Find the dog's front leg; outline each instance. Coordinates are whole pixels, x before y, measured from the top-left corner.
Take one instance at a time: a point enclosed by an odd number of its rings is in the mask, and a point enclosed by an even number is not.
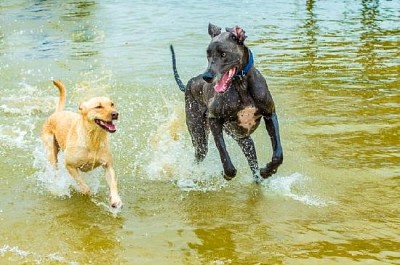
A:
[[[278,168],[282,163],[283,161],[283,152],[280,140],[279,131],[279,127],[277,115],[274,111],[269,117],[264,117],[265,125],[266,123],[266,128],[270,137],[273,150],[273,155],[271,161],[265,166],[267,167],[260,169],[260,173],[263,178],[266,178],[270,176],[276,172]]]
[[[112,165],[108,164],[103,165],[103,167],[105,171],[106,178],[110,191],[110,204],[112,208],[117,208],[117,209],[122,207],[122,201],[118,193],[117,182],[114,169],[113,169]]]
[[[81,189],[81,192],[84,194],[89,194],[90,192],[90,190],[88,186],[84,181],[80,175],[78,169],[72,166],[68,165],[66,165],[66,167],[71,176],[77,181]]]
[[[235,176],[237,172],[234,166],[231,161],[230,157],[227,151],[223,136],[223,129],[222,125],[223,123],[219,120],[214,118],[210,118],[209,121],[210,129],[213,135],[216,146],[219,152],[221,161],[223,165],[224,173],[224,177],[226,180],[230,180]]]

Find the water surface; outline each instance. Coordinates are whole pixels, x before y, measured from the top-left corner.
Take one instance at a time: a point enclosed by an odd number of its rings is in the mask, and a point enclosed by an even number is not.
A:
[[[400,264],[400,258],[400,146],[400,78],[400,3],[396,1],[361,0],[305,1],[202,1],[193,3],[178,1],[18,1],[5,0],[0,3],[0,187],[0,264]],[[213,141],[206,161],[198,166],[193,161],[193,151],[185,125],[183,95],[176,86],[172,73],[169,45],[174,43],[181,77],[186,81],[206,68],[205,50],[209,40],[207,26],[209,22],[225,27],[240,25],[246,30],[248,46],[253,50],[256,65],[266,77],[277,107],[285,158],[277,173],[260,185],[254,184],[244,156],[233,140],[227,138],[227,144],[239,175],[228,183],[221,176],[221,166]],[[55,108],[57,93],[51,82],[52,78],[62,79],[68,88],[67,109],[76,110],[81,101],[95,95],[105,95],[114,99],[120,112],[117,133],[111,136],[115,166],[124,207],[120,213],[113,213],[107,208],[108,191],[101,169],[84,176],[94,194],[88,198],[75,192],[76,185],[63,168],[56,174],[48,167],[40,140],[41,125]],[[261,165],[271,158],[271,146],[266,132],[263,125],[253,134]]]

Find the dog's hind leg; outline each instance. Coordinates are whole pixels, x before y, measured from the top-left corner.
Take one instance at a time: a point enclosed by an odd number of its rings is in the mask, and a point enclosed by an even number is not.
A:
[[[59,150],[59,147],[57,142],[53,134],[49,133],[43,133],[42,136],[42,141],[46,150],[48,160],[55,170],[56,168],[57,170],[57,158]]]
[[[203,161],[208,151],[208,134],[209,132],[207,120],[205,113],[205,109],[203,108],[195,101],[186,100],[186,122],[188,130],[191,136],[192,141],[195,151],[195,157],[197,162]]]

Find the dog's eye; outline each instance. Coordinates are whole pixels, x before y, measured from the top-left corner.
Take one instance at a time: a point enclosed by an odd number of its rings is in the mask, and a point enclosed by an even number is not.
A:
[[[114,107],[114,103],[111,103],[111,107]]]
[[[226,57],[226,53],[224,52],[222,52],[221,55],[221,57]]]
[[[94,108],[99,109],[103,108],[103,106],[101,105],[99,105]]]

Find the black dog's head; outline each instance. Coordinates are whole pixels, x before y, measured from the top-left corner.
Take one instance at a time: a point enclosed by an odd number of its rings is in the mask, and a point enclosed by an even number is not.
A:
[[[207,49],[208,68],[203,75],[203,79],[209,83],[215,82],[214,86],[214,90],[219,93],[223,93],[229,88],[232,81],[239,70],[243,69],[243,66],[248,58],[248,56],[245,52],[244,40],[246,39],[245,32],[243,29],[238,26],[231,28],[226,28],[226,32],[221,32],[221,28],[209,23],[208,32],[212,39]]]

